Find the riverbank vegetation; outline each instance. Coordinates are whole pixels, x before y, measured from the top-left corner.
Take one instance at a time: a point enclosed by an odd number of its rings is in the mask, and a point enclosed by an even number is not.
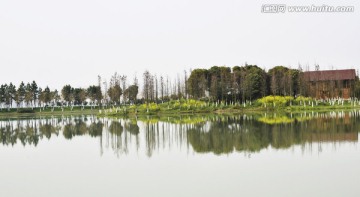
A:
[[[236,66],[232,68],[224,66],[214,66],[209,69],[194,69],[189,73],[185,71],[182,78],[180,74],[174,80],[163,76],[159,76],[146,71],[143,74],[141,83],[135,76],[131,84],[126,76],[115,73],[108,81],[98,76],[98,84],[92,84],[85,88],[81,87],[74,87],[68,84],[63,86],[60,91],[48,87],[42,88],[34,81],[30,83],[21,82],[17,88],[13,83],[0,85],[0,113],[20,113],[61,112],[90,109],[106,115],[127,114],[188,113],[207,113],[211,112],[226,113],[248,111],[287,110],[287,111],[302,110],[338,109],[357,107],[360,96],[360,84],[358,76],[354,81],[350,99],[345,100],[340,97],[316,99],[309,97],[309,83],[304,78],[304,73],[301,67],[294,69],[282,66],[277,66],[267,71],[255,65],[247,65],[241,66]],[[342,84],[335,81],[334,87],[341,87]]]
[[[295,98],[289,96],[285,97],[281,96],[269,96],[258,99],[254,102],[240,103],[210,102],[195,100],[177,100],[159,104],[155,103],[136,105],[118,107],[114,107],[107,109],[99,110],[99,116],[121,116],[130,114],[133,115],[145,114],[149,115],[174,114],[213,113],[224,114],[243,113],[250,112],[254,113],[259,112],[290,112],[313,111],[324,111],[343,110],[360,109],[360,100],[347,100],[339,99],[319,100],[306,97],[299,97]]]

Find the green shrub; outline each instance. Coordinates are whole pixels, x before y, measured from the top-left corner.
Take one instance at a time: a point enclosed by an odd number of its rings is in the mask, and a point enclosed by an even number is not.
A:
[[[310,97],[298,96],[295,100],[295,101],[298,105],[302,104],[300,105],[304,105],[304,102],[307,106],[309,104],[307,103],[314,100]]]
[[[289,96],[268,96],[261,98],[256,101],[259,103],[260,103],[265,107],[276,107],[289,105],[290,103],[293,99],[293,97]]]
[[[17,113],[34,113],[36,112],[32,109],[28,108],[19,108],[18,110],[17,108]]]

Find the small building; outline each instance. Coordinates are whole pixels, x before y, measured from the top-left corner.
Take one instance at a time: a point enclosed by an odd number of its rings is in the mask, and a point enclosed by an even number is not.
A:
[[[304,80],[307,84],[308,91],[308,95],[314,98],[320,99],[337,98],[339,97],[344,99],[348,99],[354,96],[354,87],[356,76],[355,69],[345,69],[343,70],[334,70],[312,71],[308,71],[303,73]]]

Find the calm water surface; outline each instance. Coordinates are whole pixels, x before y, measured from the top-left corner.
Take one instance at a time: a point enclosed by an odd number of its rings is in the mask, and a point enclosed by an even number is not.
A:
[[[360,128],[360,111],[346,112],[316,113],[278,115],[274,114],[223,116],[144,117],[117,119],[98,118],[93,116],[40,117],[22,119],[18,118],[0,119],[0,173],[0,196],[34,196],[38,197],[61,196],[181,196],[360,196],[360,152],[358,139]]]

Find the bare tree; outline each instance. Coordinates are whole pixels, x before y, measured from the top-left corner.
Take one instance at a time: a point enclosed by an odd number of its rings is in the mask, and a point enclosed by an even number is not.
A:
[[[167,75],[166,82],[166,91],[165,95],[168,96],[169,96],[169,85],[170,81],[169,83],[169,78]],[[170,83],[170,85],[171,85],[171,84]]]
[[[150,72],[146,70],[143,75],[143,96],[145,100],[146,104],[150,103],[149,102],[150,96],[149,92],[150,94],[150,86],[151,76]]]
[[[188,94],[187,83],[188,77],[187,76],[187,72],[188,71],[184,70],[184,96],[187,100],[188,98]]]
[[[116,105],[117,101],[120,105],[121,96],[122,94],[122,90],[120,86],[121,85],[120,83],[122,78],[115,72],[113,76],[111,78],[110,83],[110,87],[107,91],[108,94],[111,101]]]
[[[163,103],[164,95],[164,81],[163,76],[160,76],[160,85],[161,99]]]
[[[126,88],[127,86],[127,76],[126,75],[122,75],[120,78],[121,83],[122,87],[123,92]],[[123,102],[126,102],[125,94],[123,94]]]
[[[181,86],[180,77],[178,74],[177,79],[177,96],[179,100],[182,96],[181,89],[182,89]]]
[[[158,79],[156,75],[154,75],[155,85],[155,100],[157,104],[158,101]]]

